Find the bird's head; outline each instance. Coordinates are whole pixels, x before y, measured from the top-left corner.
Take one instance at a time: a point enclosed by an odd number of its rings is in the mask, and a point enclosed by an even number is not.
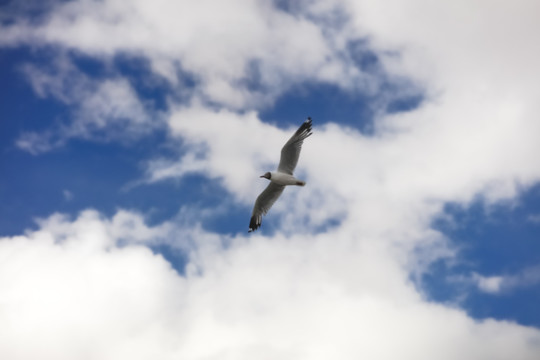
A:
[[[271,174],[270,172],[266,172],[266,173],[260,176],[260,178],[265,178],[269,180],[271,179]]]

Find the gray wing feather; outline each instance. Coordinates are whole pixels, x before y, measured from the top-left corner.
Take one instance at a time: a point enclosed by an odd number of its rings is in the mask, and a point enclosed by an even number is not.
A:
[[[278,167],[278,171],[292,175],[295,168],[298,162],[299,157],[303,140],[310,136],[312,134],[311,129],[312,131],[311,125],[312,121],[310,117],[299,127],[299,129],[295,133],[287,142],[283,147],[281,151],[281,155],[280,162]]]
[[[262,193],[258,197],[256,201],[253,209],[249,227],[249,232],[253,231],[259,228],[262,222],[262,216],[266,214],[270,209],[275,202],[283,192],[285,186],[276,184],[271,182]]]

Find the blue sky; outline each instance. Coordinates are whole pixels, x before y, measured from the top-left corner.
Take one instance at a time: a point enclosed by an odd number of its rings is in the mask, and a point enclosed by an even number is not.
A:
[[[230,359],[272,358],[297,359],[348,358],[461,359],[537,359],[540,352],[540,198],[539,86],[534,80],[540,59],[534,1],[499,4],[461,1],[436,5],[414,0],[404,2],[344,1],[303,1],[296,3],[239,0],[231,2],[135,1],[3,1],[0,14],[0,280],[0,336],[10,340],[0,346],[1,359],[56,358],[149,358]],[[296,175],[308,182],[305,188],[287,189],[254,234],[246,233],[254,200],[267,183],[257,176],[276,167],[282,145],[307,116],[313,117],[314,135],[305,141]]]

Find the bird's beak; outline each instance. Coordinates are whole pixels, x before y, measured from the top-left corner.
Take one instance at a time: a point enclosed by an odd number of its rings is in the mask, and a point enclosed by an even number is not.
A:
[[[265,178],[265,175],[261,175],[260,178]]]

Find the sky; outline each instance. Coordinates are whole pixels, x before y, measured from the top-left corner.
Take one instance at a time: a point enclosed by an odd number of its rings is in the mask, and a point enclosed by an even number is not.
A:
[[[0,1],[0,359],[236,359],[538,359],[540,355],[540,108],[539,1],[314,0],[150,1],[90,0]],[[247,233],[253,202],[268,182],[258,176],[277,167],[281,147],[307,117],[313,118],[313,135],[305,140],[295,176],[306,181],[306,187],[287,188],[256,232]]]

